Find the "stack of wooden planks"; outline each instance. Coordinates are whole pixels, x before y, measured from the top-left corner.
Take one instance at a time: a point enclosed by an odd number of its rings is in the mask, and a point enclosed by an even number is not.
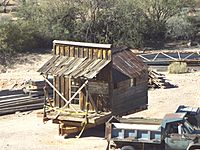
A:
[[[163,88],[161,89],[170,88],[174,88],[178,86],[174,85],[167,81],[167,78],[166,80],[165,75],[152,70],[150,70],[149,73],[148,77],[149,75],[148,87],[151,88]]]
[[[7,90],[2,90],[4,91],[0,91],[0,115],[2,115],[14,113],[20,111],[27,111],[32,110],[39,109],[43,108],[44,102],[44,96],[31,96],[27,94],[24,93],[23,90],[15,90],[11,91]]]
[[[28,94],[33,97],[36,96],[43,96],[44,94],[44,88],[45,84],[44,80],[32,81],[34,80],[30,80],[23,83],[23,88],[22,88],[24,92],[24,93]],[[49,90],[49,95],[52,95],[52,88],[49,87],[48,92]],[[48,80],[52,83],[54,81],[51,79]]]

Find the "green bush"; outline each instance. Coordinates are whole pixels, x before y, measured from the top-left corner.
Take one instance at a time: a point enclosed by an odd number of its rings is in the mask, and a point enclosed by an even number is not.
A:
[[[171,63],[168,67],[168,69],[169,73],[176,74],[184,73],[188,72],[187,63],[185,62],[175,62]]]

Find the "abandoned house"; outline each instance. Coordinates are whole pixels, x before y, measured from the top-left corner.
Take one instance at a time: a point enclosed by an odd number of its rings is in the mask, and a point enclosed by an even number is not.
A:
[[[147,108],[148,100],[147,88],[148,80],[148,68],[144,63],[127,48],[114,48],[109,44],[102,44],[78,42],[53,40],[53,57],[38,70],[44,78],[45,82],[44,93],[45,93],[44,120],[53,120],[53,123],[59,123],[59,134],[63,135],[79,131],[86,127],[92,127],[106,122],[112,115],[116,115],[120,116],[142,110]],[[53,98],[49,97],[48,91],[51,87],[53,90]],[[53,78],[53,83],[49,82],[49,78]]]

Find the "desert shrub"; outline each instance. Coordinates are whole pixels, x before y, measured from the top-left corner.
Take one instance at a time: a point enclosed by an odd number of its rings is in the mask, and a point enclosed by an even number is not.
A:
[[[35,25],[28,22],[20,21],[15,22],[11,21],[6,21],[2,23],[0,23],[0,63],[5,65],[9,64],[9,61],[10,57],[15,56],[12,54],[19,52],[30,51],[28,52],[34,51],[38,48],[45,47],[47,44],[49,40],[46,40],[44,35],[43,37],[39,31],[38,31],[36,26]]]
[[[184,73],[188,72],[187,63],[185,62],[175,62],[171,63],[168,67],[168,69],[169,73],[176,74]]]

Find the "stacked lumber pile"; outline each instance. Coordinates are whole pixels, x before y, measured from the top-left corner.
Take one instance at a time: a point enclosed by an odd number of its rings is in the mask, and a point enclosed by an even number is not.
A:
[[[22,88],[24,92],[25,93],[26,93],[33,97],[36,96],[43,96],[44,94],[44,88],[45,84],[44,80],[32,81],[34,80],[30,80],[23,83],[23,88]],[[49,87],[48,89],[49,93],[49,95],[52,95],[52,88]],[[48,80],[52,83],[53,83],[53,80],[51,79]]]
[[[155,88],[153,89],[158,88],[163,88],[161,89],[170,88],[174,88],[178,86],[174,85],[167,81],[167,80],[164,74],[159,73],[152,70],[149,71],[149,76],[148,87],[151,88]]]
[[[21,84],[21,89],[16,89],[12,88],[11,90],[6,90],[0,91],[0,115],[2,115],[14,113],[20,111],[26,111],[39,109],[43,108],[44,104],[44,91],[43,89],[45,85],[45,82],[43,81],[36,81],[28,80],[30,81],[25,81],[25,82]],[[53,92],[51,88],[49,88],[49,92],[48,96],[51,98]],[[48,80],[52,83],[53,81],[52,79]]]
[[[35,96],[33,97],[27,94],[24,94],[23,90],[15,90],[11,91],[7,90],[2,90],[4,91],[0,91],[0,115],[2,115],[14,113],[20,111],[26,111],[39,109],[43,108],[44,100],[44,96]]]

